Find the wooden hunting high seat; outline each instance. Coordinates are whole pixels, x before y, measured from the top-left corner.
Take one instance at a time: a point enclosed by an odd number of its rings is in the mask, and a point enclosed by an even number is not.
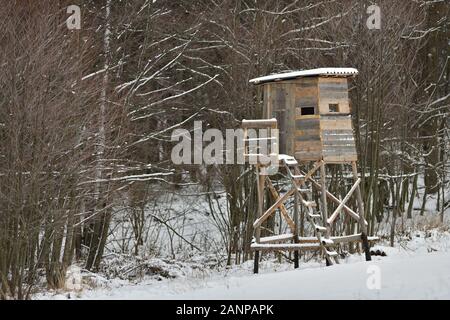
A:
[[[357,70],[350,68],[324,68],[269,76],[250,80],[255,84],[262,84],[264,88],[263,114],[268,119],[250,120],[242,120],[244,132],[244,157],[250,164],[254,165],[257,177],[258,211],[253,225],[255,233],[251,247],[255,254],[254,273],[258,272],[259,267],[260,251],[294,251],[294,264],[298,267],[300,252],[316,250],[322,253],[328,266],[339,262],[339,255],[335,248],[344,243],[361,241],[367,261],[371,259],[369,241],[375,241],[377,237],[367,237],[367,222],[364,218],[364,207],[360,187],[361,180],[357,173],[357,157],[352,128],[348,91],[347,78],[357,74]],[[351,175],[354,181],[342,200],[327,189],[326,164],[351,164]],[[261,226],[270,217],[278,211],[290,232],[261,238]],[[332,235],[334,225],[340,216],[347,216],[359,225],[359,233]],[[277,191],[270,178],[270,174],[281,169],[284,171],[287,179],[288,191],[282,194]],[[314,234],[307,237],[299,235],[299,225],[304,223],[304,218],[312,227]],[[265,129],[263,136],[248,137],[249,129]],[[265,187],[275,200],[268,204],[265,198]],[[250,142],[261,143],[270,140],[270,146],[249,146]],[[286,203],[293,196],[293,213],[288,212]],[[358,209],[352,209],[348,203],[353,196]],[[320,203],[316,203],[312,197],[313,191],[320,195]],[[300,207],[305,213],[299,217]],[[333,209],[332,214],[328,214],[329,207]]]

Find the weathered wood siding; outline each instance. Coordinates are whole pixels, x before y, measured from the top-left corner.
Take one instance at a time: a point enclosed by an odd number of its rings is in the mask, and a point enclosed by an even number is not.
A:
[[[297,117],[301,116],[301,107],[310,107],[315,109],[314,114],[318,115],[318,86],[317,88],[318,82],[318,78],[314,77],[308,78],[300,78],[295,81],[295,116]]]
[[[321,119],[320,123],[321,127],[321,138],[322,144],[323,160],[334,163],[357,161],[357,155],[351,120],[351,115],[335,115],[329,116],[321,115]]]
[[[320,160],[322,157],[322,149],[321,144],[320,129],[318,89],[318,77],[310,77],[308,78],[300,78],[295,81],[295,130],[293,139],[295,142],[295,150],[294,155],[297,160],[302,161],[311,161]],[[314,108],[314,115],[301,115],[301,108],[305,107]]]
[[[295,112],[292,107],[294,95],[293,92],[293,84],[285,82],[276,82],[274,83],[269,83],[264,85],[264,116],[267,118],[276,118],[278,123],[279,135],[279,152],[281,153],[288,154],[293,153],[293,144],[292,139],[289,138],[291,129],[294,125],[295,116],[291,113]]]
[[[325,115],[330,114],[329,109],[329,104],[339,104],[339,113],[344,114],[350,114],[350,110],[348,92],[348,83],[346,78],[320,77],[318,80],[319,102],[319,111],[321,115]]]
[[[295,158],[300,161],[313,161],[322,159],[322,147],[320,131],[320,115],[311,115],[309,116],[296,117],[295,149]]]
[[[321,77],[308,77],[298,79],[264,84],[264,116],[268,118],[277,118],[280,134],[280,141],[279,145],[280,153],[292,155],[299,161],[313,161],[322,160],[337,163],[356,161],[357,157],[351,121],[348,94],[347,78]],[[301,107],[309,107],[314,108],[314,115],[301,115]],[[339,104],[339,113],[333,113],[329,112],[329,104]]]
[[[357,156],[351,121],[348,91],[348,82],[346,78],[320,77],[318,81],[319,97],[319,111],[321,115],[321,135],[323,158],[325,161],[338,163],[342,162],[357,161]],[[338,104],[339,108],[339,112],[335,113],[330,113],[329,108],[329,104]]]

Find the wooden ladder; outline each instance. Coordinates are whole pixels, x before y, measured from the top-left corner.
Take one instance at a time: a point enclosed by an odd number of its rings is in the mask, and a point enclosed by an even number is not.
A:
[[[318,238],[318,242],[326,260],[326,265],[333,265],[333,258],[336,263],[339,263],[338,254],[336,251],[329,249],[335,245],[334,241],[330,238],[330,227],[328,223],[326,223],[328,217],[324,217],[319,213],[314,213],[314,209],[317,205],[312,199],[312,186],[307,184],[309,179],[320,167],[321,163],[316,163],[312,169],[305,175],[301,174],[298,162],[294,157],[282,155],[280,158],[287,172],[289,179],[294,187],[302,205],[307,209],[306,216],[307,220],[314,228],[316,237]],[[325,222],[327,226],[325,227]]]

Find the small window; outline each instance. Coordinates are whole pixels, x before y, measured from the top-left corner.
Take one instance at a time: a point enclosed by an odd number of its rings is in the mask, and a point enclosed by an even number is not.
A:
[[[314,115],[315,113],[315,108],[313,107],[301,107],[301,114],[302,116],[307,115]]]
[[[339,105],[337,104],[329,104],[329,112],[332,113],[338,113],[339,111]]]

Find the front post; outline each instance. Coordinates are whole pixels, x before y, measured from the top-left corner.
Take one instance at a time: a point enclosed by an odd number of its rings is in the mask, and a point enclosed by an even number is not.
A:
[[[370,248],[368,240],[367,232],[367,228],[365,222],[364,214],[365,214],[363,201],[362,198],[360,186],[358,185],[355,191],[356,193],[357,200],[360,219],[359,218],[359,223],[361,230],[361,238],[363,249],[365,253],[366,262],[367,261],[371,261]],[[353,177],[355,181],[358,179],[357,167],[356,162],[352,162],[352,167]]]
[[[295,226],[294,235],[294,243],[298,243],[299,241],[299,234],[298,230],[299,222],[299,197],[298,192],[297,190],[294,194],[294,222]],[[296,270],[299,266],[299,251],[295,249],[294,254],[294,267]]]
[[[257,219],[261,217],[263,213],[264,190],[265,177],[261,175],[261,171],[258,163],[255,168],[256,168],[257,184],[257,196],[258,204]],[[255,251],[254,260],[254,272],[256,275],[259,271],[259,258],[260,260],[259,251],[257,250]],[[255,239],[256,243],[260,243],[261,230],[260,226],[257,226],[255,230]]]

